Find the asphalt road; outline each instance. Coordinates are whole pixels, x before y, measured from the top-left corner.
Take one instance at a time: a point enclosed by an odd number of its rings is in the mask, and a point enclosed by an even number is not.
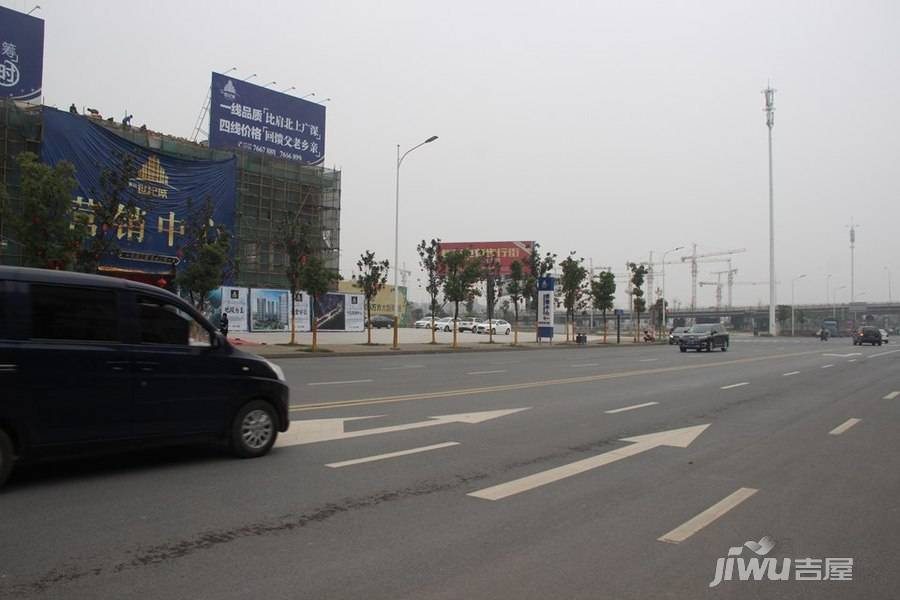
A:
[[[0,598],[312,599],[563,598],[896,598],[900,592],[897,542],[900,523],[900,347],[852,347],[848,340],[735,339],[728,352],[686,353],[664,346],[495,352],[475,354],[281,360],[292,387],[294,424],[268,458],[238,461],[205,449],[157,452],[37,467],[16,476],[0,498]],[[788,581],[738,581],[738,573],[712,588],[718,563],[735,546],[743,559],[791,560]],[[851,581],[835,580],[841,572],[840,558],[853,558]],[[762,548],[743,545],[766,536],[775,542]],[[795,580],[824,572],[830,580]]]

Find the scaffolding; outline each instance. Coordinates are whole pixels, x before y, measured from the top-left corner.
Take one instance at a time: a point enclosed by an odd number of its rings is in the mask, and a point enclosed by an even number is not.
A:
[[[254,152],[216,150],[183,138],[161,134],[142,127],[136,128],[98,119],[96,122],[135,144],[178,158],[200,160],[221,160],[236,156],[235,256],[238,262],[235,285],[250,287],[270,287],[283,289],[289,287],[285,271],[286,256],[281,244],[282,232],[289,215],[297,217],[314,231],[321,231],[321,239],[312,245],[318,248],[327,267],[339,271],[341,183],[341,171],[318,166],[307,165]],[[14,158],[19,152],[27,150],[40,154],[40,109],[21,110],[4,100],[0,117],[0,147],[3,151],[0,173],[9,193],[10,208],[18,207],[18,172]],[[20,264],[21,256],[11,252],[13,244],[8,242],[6,249],[0,248],[0,264]],[[5,231],[0,220],[0,236]]]

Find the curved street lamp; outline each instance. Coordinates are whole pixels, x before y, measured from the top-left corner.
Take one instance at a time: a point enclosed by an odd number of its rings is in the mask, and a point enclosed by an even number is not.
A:
[[[395,246],[393,270],[394,299],[393,316],[393,349],[398,349],[399,304],[399,289],[398,285],[399,265],[399,253],[398,249],[399,239],[399,195],[400,187],[399,182],[401,165],[406,156],[419,147],[437,140],[439,136],[431,136],[424,141],[411,148],[401,155],[400,152],[400,145],[397,143],[396,184],[395,207]]]

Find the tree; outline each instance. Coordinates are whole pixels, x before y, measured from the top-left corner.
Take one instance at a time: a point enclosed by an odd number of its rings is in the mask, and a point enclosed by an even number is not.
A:
[[[443,288],[445,300],[454,304],[453,338],[453,347],[457,348],[457,322],[459,314],[459,303],[464,302],[470,297],[477,294],[475,287],[481,276],[481,261],[478,257],[474,257],[469,250],[453,250],[442,255],[442,262],[444,271]]]
[[[342,279],[339,273],[326,267],[323,259],[315,254],[307,255],[306,260],[300,262],[299,279],[300,288],[306,291],[312,299],[312,352],[318,351],[317,338],[318,324],[317,307],[320,303],[321,297],[329,291],[334,283]]]
[[[573,250],[560,264],[562,270],[561,285],[561,290],[563,297],[563,304],[566,310],[566,341],[569,341],[569,326],[570,322],[574,325],[576,311],[583,307],[584,284],[588,274],[586,269],[583,265],[583,258],[576,258]]]
[[[525,277],[523,270],[523,266],[520,261],[516,260],[511,263],[509,279],[507,286],[507,291],[514,313],[514,336],[513,345],[517,345],[518,324],[519,312],[519,305],[522,301],[526,293],[525,286],[526,286]]]
[[[119,169],[104,169],[101,174],[99,190],[91,190],[92,199],[87,200],[79,199],[79,208],[76,212],[76,219],[84,223],[88,236],[83,240],[76,258],[76,269],[83,272],[91,273],[96,272],[103,259],[114,255],[118,248],[116,237],[119,232],[129,237],[143,230],[145,211],[138,206],[129,192],[130,182],[137,174],[134,159],[129,155],[120,155],[121,165]]]
[[[496,303],[499,298],[502,294],[503,287],[500,272],[500,263],[492,256],[487,258],[482,259],[480,278],[484,281],[485,289],[485,299],[487,311],[488,325],[489,343],[493,343],[493,321]]]
[[[523,291],[526,297],[531,298],[533,307],[535,312],[535,326],[539,318],[538,289],[538,280],[546,276],[551,273],[556,263],[557,255],[553,253],[547,252],[542,258],[539,249],[539,244],[535,243],[528,258],[528,263],[529,271],[526,277]],[[537,340],[537,326],[535,330]]]
[[[628,264],[630,270],[632,274],[631,282],[633,287],[632,294],[632,305],[633,311],[636,316],[635,341],[637,341],[640,331],[640,316],[646,307],[646,301],[643,297],[644,293],[642,289],[647,272],[647,268],[643,264],[639,265],[633,262]]]
[[[212,221],[213,210],[212,201],[208,198],[200,210],[191,211],[189,206],[190,217],[186,220],[184,242],[180,250],[182,261],[175,282],[186,291],[192,304],[202,313],[205,309],[209,293],[217,288],[233,274],[234,263],[231,257],[231,235],[223,225],[217,225]]]
[[[601,311],[604,324],[604,344],[607,340],[607,311],[613,309],[614,303],[614,297],[616,289],[615,276],[611,271],[600,272],[598,280],[591,282],[591,297],[594,308]]]
[[[21,210],[11,210],[5,201],[0,208],[0,216],[8,221],[13,237],[13,242],[21,246],[24,265],[30,267],[67,270],[72,269],[85,232],[84,226],[79,223],[73,223],[73,199],[76,186],[74,165],[67,161],[61,161],[52,167],[39,161],[38,155],[28,152],[22,152],[16,158],[21,174],[20,184],[22,203]]]
[[[668,302],[662,298],[658,298],[651,310],[655,329],[659,332],[664,332],[665,328],[665,324],[663,322],[663,305],[668,309]]]
[[[279,244],[285,253],[285,272],[288,282],[291,301],[291,330],[290,345],[294,345],[296,340],[296,313],[295,306],[297,297],[301,289],[301,273],[303,264],[312,252],[311,242],[312,238],[308,224],[301,221],[299,213],[289,212],[281,227]]]
[[[371,302],[386,285],[389,266],[389,260],[376,261],[374,252],[367,251],[362,254],[360,259],[357,263],[358,273],[356,277],[356,285],[362,290],[365,297],[368,338],[367,344],[371,346],[371,331],[372,327],[371,318]]]
[[[443,262],[440,250],[440,238],[429,241],[422,240],[417,247],[421,267],[425,273],[426,279],[425,289],[429,297],[432,345],[436,343],[435,336],[434,321],[435,313],[439,310],[440,306],[438,299],[443,283]]]
[[[791,310],[789,305],[777,305],[776,310],[776,320],[779,325],[779,331],[784,331],[785,327],[785,322],[790,319]]]

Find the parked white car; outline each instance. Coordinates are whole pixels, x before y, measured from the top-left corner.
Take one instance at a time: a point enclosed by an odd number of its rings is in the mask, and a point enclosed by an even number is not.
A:
[[[885,344],[889,343],[888,342],[889,335],[888,333],[885,329],[881,329],[878,331],[880,331],[882,338],[882,342]]]
[[[501,319],[495,319],[490,322],[486,321],[477,324],[475,328],[475,333],[483,334],[488,332],[489,324],[491,333],[496,334],[501,333],[505,335],[509,335],[512,329],[511,325],[508,321]]]
[[[451,317],[443,317],[440,319],[435,321],[434,328],[438,331],[451,332],[453,329],[453,323],[454,319]]]
[[[468,331],[474,332],[476,328],[479,323],[484,322],[484,319],[476,317],[465,317],[459,320],[458,328],[459,332]]]
[[[431,316],[428,316],[414,322],[414,328],[427,328],[431,327],[432,320]]]

